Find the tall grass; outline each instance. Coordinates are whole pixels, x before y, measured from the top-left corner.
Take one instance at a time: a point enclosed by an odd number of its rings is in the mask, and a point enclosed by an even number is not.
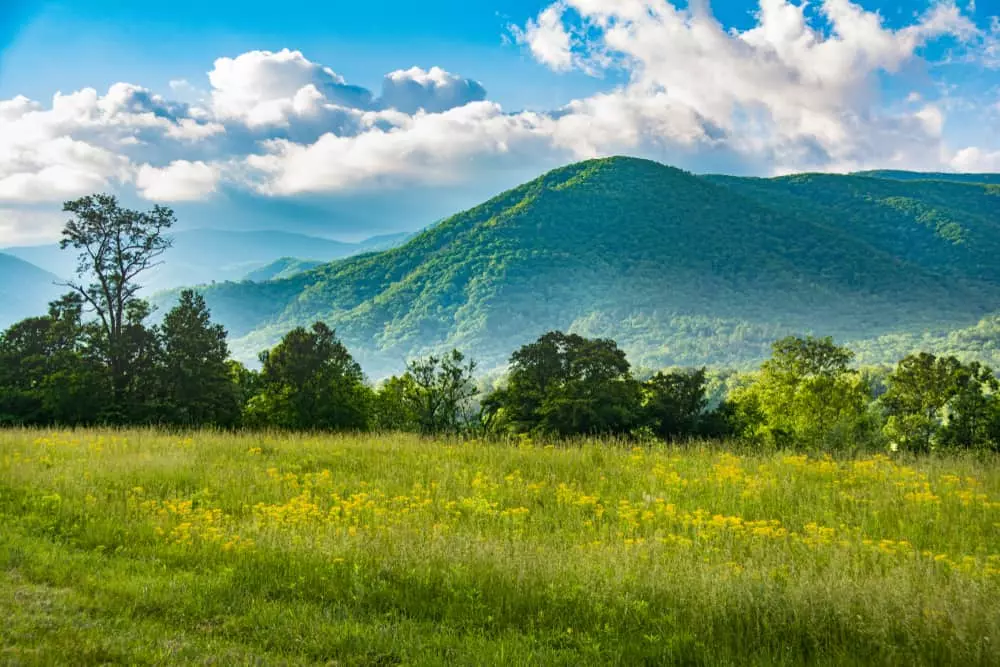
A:
[[[143,431],[14,431],[0,431],[0,610],[0,663],[27,664],[491,664],[997,664],[1000,660],[1000,468],[992,458],[814,459],[780,453],[735,455],[710,446],[637,448],[596,441],[564,446],[424,440],[410,436],[177,435]]]

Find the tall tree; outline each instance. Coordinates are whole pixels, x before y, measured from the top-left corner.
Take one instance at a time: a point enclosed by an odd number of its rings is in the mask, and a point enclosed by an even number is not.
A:
[[[122,208],[114,196],[100,193],[64,203],[63,211],[73,215],[62,231],[61,248],[71,247],[78,250],[77,280],[66,283],[96,315],[100,324],[113,395],[117,403],[122,403],[129,385],[129,334],[135,334],[135,317],[140,313],[134,305],[141,286],[138,280],[141,274],[158,264],[158,259],[172,244],[165,234],[176,220],[170,208],[155,206],[151,211],[143,212]]]
[[[849,367],[854,354],[848,349],[835,345],[831,338],[812,338],[787,337],[774,343],[772,357],[762,365],[760,373],[753,381],[735,391],[733,397],[737,410],[747,422],[749,435],[761,438],[777,447],[798,447],[817,450],[856,447],[868,443],[871,426],[867,411],[869,391],[859,374]]]
[[[708,405],[706,368],[690,371],[660,372],[643,384],[644,401],[643,406],[644,420],[658,437],[669,440],[692,437],[701,434],[701,427]]]
[[[420,431],[424,433],[436,433],[457,431],[463,424],[469,421],[471,401],[478,391],[472,380],[476,365],[474,361],[466,361],[464,355],[456,349],[442,357],[431,356],[427,358],[409,362],[404,380],[403,399],[415,418]]]
[[[955,394],[954,377],[961,365],[956,357],[937,357],[929,352],[909,355],[900,361],[888,381],[888,389],[881,399],[888,416],[885,428],[886,435],[896,447],[914,451],[928,451],[936,444],[942,425],[944,409]]]
[[[401,376],[392,376],[381,383],[374,397],[372,413],[374,428],[380,431],[416,431],[420,429],[420,423],[412,401],[411,397],[417,390],[412,378],[405,374]]]
[[[318,322],[309,330],[300,327],[289,332],[275,348],[260,355],[262,369],[259,378],[261,390],[247,405],[247,419],[251,425],[308,430],[363,430],[369,427],[372,392],[365,384],[361,368],[327,325]]]
[[[990,369],[974,362],[966,365],[953,356],[940,357],[927,353],[911,354],[901,360],[889,378],[888,389],[881,400],[888,416],[885,427],[885,434],[896,447],[913,451],[924,452],[940,447],[959,447],[963,448],[995,446],[998,405],[996,396],[998,382]]]
[[[149,304],[141,299],[133,299],[126,305],[124,322],[118,347],[121,360],[122,375],[120,389],[109,413],[109,418],[119,423],[138,423],[145,424],[163,421],[166,407],[163,402],[164,397],[159,370],[162,364],[162,345],[158,327],[146,327],[146,321],[151,311]],[[101,341],[107,341],[100,335]]]
[[[963,364],[954,374],[954,395],[949,403],[949,409],[943,436],[944,443],[948,446],[967,449],[972,448],[1000,447],[1000,442],[996,441],[1000,402],[996,396],[1000,385],[992,369],[977,362]]]
[[[92,356],[89,342],[94,329],[82,321],[82,300],[78,295],[69,294],[50,304],[47,316],[26,319],[12,326],[0,336],[0,422],[31,424],[57,424],[74,425],[95,423],[106,418],[109,396],[106,377],[99,360]]]
[[[234,426],[238,419],[241,406],[238,389],[227,360],[229,351],[224,327],[211,322],[210,313],[203,297],[192,290],[183,290],[177,305],[165,315],[161,327],[163,348],[162,377],[165,416],[170,422],[188,425]]]
[[[551,331],[513,354],[507,387],[495,392],[483,402],[488,418],[495,424],[503,424],[516,432],[535,432],[570,435],[627,433],[636,425],[640,400],[640,386],[630,375],[630,366],[623,351],[612,340],[584,338],[578,335]]]

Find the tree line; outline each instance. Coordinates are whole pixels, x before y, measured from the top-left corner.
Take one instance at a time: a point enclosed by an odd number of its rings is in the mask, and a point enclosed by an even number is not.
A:
[[[289,331],[275,347],[261,354],[259,371],[230,360],[224,327],[213,323],[203,297],[187,289],[159,324],[150,324],[150,306],[139,296],[141,274],[153,267],[170,244],[166,233],[175,222],[173,212],[160,206],[144,213],[121,208],[114,196],[96,195],[65,203],[72,218],[63,229],[62,247],[77,250],[79,261],[75,280],[66,283],[67,294],[50,304],[48,314],[18,322],[0,335],[0,425],[145,425],[326,431],[411,431],[427,434],[461,433],[561,437],[600,435],[680,441],[695,439],[739,439],[756,445],[812,451],[835,451],[885,447],[917,452],[945,449],[1000,449],[1000,386],[991,368],[925,353],[908,355],[894,368],[853,368],[853,353],[827,338],[789,337],[774,343],[771,357],[755,373],[725,377],[726,391],[713,398],[710,385],[719,382],[705,368],[668,370],[637,379],[624,353],[614,341],[552,331],[513,353],[506,376],[497,387],[481,390],[475,379],[476,364],[458,351],[411,361],[404,372],[373,387],[337,334],[322,322]]]

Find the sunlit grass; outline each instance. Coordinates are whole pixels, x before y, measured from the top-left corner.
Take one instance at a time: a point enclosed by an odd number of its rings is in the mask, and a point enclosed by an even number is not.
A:
[[[0,432],[0,612],[10,621],[0,627],[0,663],[141,663],[538,664],[791,663],[996,664],[1000,652],[1000,465],[984,459],[814,459],[780,453],[737,456],[715,447],[637,448],[599,441],[570,446],[432,441],[409,436],[166,435],[148,431]]]

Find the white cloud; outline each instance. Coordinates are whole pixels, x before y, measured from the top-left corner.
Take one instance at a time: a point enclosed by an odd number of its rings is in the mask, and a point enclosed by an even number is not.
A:
[[[331,69],[309,61],[301,52],[284,49],[278,52],[256,51],[245,53],[235,58],[219,58],[208,76],[212,87],[212,109],[218,119],[241,119],[252,127],[290,124],[291,117],[317,114],[322,107],[369,108],[372,101],[371,93],[363,88],[347,85],[343,78]]]
[[[387,75],[384,80],[382,92],[379,102],[381,106],[412,114],[421,110],[432,113],[438,113],[474,102],[483,101],[486,97],[486,89],[477,82],[447,72],[438,67],[432,67],[429,71],[414,67],[408,70],[398,70]]]
[[[107,150],[65,136],[51,137],[34,136],[25,141],[18,141],[16,137],[0,136],[0,153],[4,158],[0,163],[0,202],[10,203],[15,202],[27,203],[60,200],[85,194],[105,188],[114,179],[127,180],[128,160]]]
[[[992,69],[1000,69],[1000,16],[992,16],[989,31],[984,35],[981,52],[981,56],[977,59],[986,67]]]
[[[387,179],[398,179],[408,182],[438,183],[459,180],[472,159],[518,154],[549,134],[553,121],[546,117],[534,114],[505,115],[497,105],[487,102],[476,102],[438,114],[419,113],[406,119],[403,125],[386,130],[376,127],[355,136],[339,136],[328,132],[313,144],[303,145],[285,140],[269,142],[266,154],[247,158],[247,166],[264,176],[258,188],[266,194],[288,195],[334,191],[385,184]]]
[[[65,214],[58,208],[48,207],[42,208],[22,207],[0,207],[0,243],[5,246],[10,245],[33,245],[49,242],[58,237],[61,229],[65,222]]]
[[[967,147],[957,152],[950,162],[950,167],[957,171],[974,173],[978,172],[985,173],[993,173],[1000,172],[1000,150],[992,151],[985,150],[975,147]]]
[[[894,114],[879,107],[877,76],[898,72],[903,65],[918,58],[918,49],[929,41],[945,35],[962,41],[978,34],[974,25],[951,3],[939,3],[913,25],[894,31],[885,27],[880,16],[846,0],[823,0],[818,7],[829,25],[828,33],[811,26],[803,5],[784,0],[760,0],[756,26],[743,32],[728,30],[718,22],[705,3],[692,3],[684,10],[665,0],[567,0],[553,4],[542,13],[558,12],[564,21],[576,24],[562,29],[592,36],[578,45],[571,59],[591,67],[609,62],[629,68],[631,79],[625,90],[618,91],[621,135],[637,131],[652,132],[648,140],[686,143],[701,127],[714,128],[704,136],[707,144],[717,144],[721,136],[728,146],[779,171],[807,168],[845,168],[898,160],[908,151],[921,163],[930,143],[939,141],[938,123],[929,123],[928,112]],[[602,126],[615,128],[615,120],[604,114]],[[563,55],[554,68],[561,69],[568,59]],[[902,130],[926,129],[908,137]],[[543,55],[538,60],[551,64],[551,58]],[[643,103],[625,105],[624,98]],[[677,124],[686,115],[690,122]]]
[[[378,95],[349,83],[332,69],[291,50],[255,51],[216,60],[208,75],[209,91],[183,81],[171,81],[172,100],[134,84],[117,83],[102,94],[91,88],[54,96],[48,105],[22,97],[0,101],[0,205],[53,204],[88,192],[107,189],[156,201],[189,202],[209,199],[219,188],[270,197],[344,195],[380,187],[419,184],[480,185],[498,170],[519,167],[527,171],[557,162],[620,153],[650,156],[691,169],[737,169],[764,175],[816,169],[839,171],[878,167],[921,169],[997,169],[998,137],[955,151],[947,140],[952,101],[960,96],[986,109],[996,102],[979,91],[942,91],[922,60],[925,46],[941,38],[960,63],[974,56],[980,64],[1000,60],[1000,19],[979,30],[953,1],[940,1],[906,27],[890,30],[880,16],[848,0],[816,0],[813,12],[794,0],[760,0],[754,26],[742,31],[721,26],[705,0],[677,3],[662,0],[557,0],[512,33],[537,61],[556,71],[576,70],[599,76],[613,71],[621,84],[546,113],[509,113],[488,98],[482,84],[435,67],[402,69],[386,75]],[[0,214],[0,240],[26,233],[10,231],[30,218]],[[883,80],[901,76],[903,94],[883,100]]]
[[[165,202],[196,201],[205,198],[216,191],[221,175],[219,167],[200,162],[178,160],[162,168],[153,167],[149,165],[142,165],[137,172],[136,185],[141,195],[150,201]]]
[[[942,136],[945,120],[944,114],[939,107],[928,105],[913,114],[923,125],[929,137],[938,137]]]
[[[523,30],[516,26],[512,26],[512,32],[517,42],[528,46],[533,56],[540,62],[558,71],[569,71],[574,65],[571,36],[564,26],[562,21],[565,5],[560,2],[547,8],[538,15],[537,20],[529,20]]]

